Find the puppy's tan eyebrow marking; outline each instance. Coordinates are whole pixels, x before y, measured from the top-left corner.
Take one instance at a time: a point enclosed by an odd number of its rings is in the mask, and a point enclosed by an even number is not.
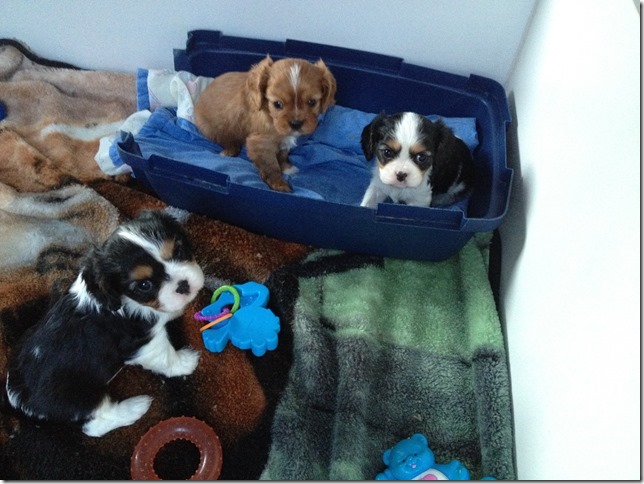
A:
[[[420,144],[415,144],[409,147],[409,153],[413,156],[427,151],[427,149],[424,145]]]
[[[153,268],[148,265],[137,265],[131,270],[129,275],[131,280],[142,280],[149,279],[153,274]]]
[[[401,144],[398,140],[394,139],[390,139],[385,142],[385,143],[391,150],[397,153],[398,152],[402,149],[402,145]]]
[[[170,260],[174,252],[175,244],[175,239],[164,240],[160,248],[160,252],[159,253],[160,257],[164,260]]]

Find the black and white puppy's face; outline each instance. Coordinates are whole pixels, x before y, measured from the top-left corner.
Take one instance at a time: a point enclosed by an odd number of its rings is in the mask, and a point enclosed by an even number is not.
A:
[[[366,158],[370,160],[375,156],[377,162],[373,179],[365,194],[361,206],[374,207],[389,196],[396,203],[401,202],[417,206],[428,206],[446,203],[465,190],[471,167],[471,155],[467,146],[442,121],[432,122],[425,117],[413,112],[404,112],[391,115],[380,114],[362,130],[361,145]]]
[[[80,275],[72,287],[72,292],[76,294],[79,306],[112,311],[123,309],[128,315],[137,314],[144,317],[149,313],[164,313],[171,317],[182,311],[188,303],[192,301],[203,286],[204,280],[203,272],[194,259],[191,245],[182,227],[168,214],[158,211],[144,211],[136,219],[122,225],[109,237],[102,247],[91,252],[83,263]]]

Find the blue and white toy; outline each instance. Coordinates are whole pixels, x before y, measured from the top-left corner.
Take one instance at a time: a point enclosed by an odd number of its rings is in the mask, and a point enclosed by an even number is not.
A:
[[[383,453],[383,463],[389,467],[376,476],[376,480],[470,480],[470,473],[460,461],[454,460],[447,464],[437,464],[433,453],[429,447],[425,436],[417,433],[408,438],[401,441]]]
[[[222,286],[214,292],[210,304],[194,315],[196,320],[210,322],[201,328],[202,338],[206,349],[212,352],[222,352],[229,340],[235,346],[243,350],[251,349],[255,356],[263,356],[267,350],[273,350],[277,347],[280,328],[279,318],[270,310],[266,308],[269,298],[269,292],[265,285],[250,281],[244,284],[231,286]]]

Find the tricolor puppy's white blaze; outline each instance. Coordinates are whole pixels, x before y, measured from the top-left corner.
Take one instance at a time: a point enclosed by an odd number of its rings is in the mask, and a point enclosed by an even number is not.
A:
[[[395,126],[392,138],[396,140],[396,147],[399,151],[397,157],[393,160],[385,164],[380,166],[379,176],[383,183],[396,187],[403,188],[413,188],[427,182],[427,173],[422,171],[414,162],[412,158],[418,151],[422,151],[422,146],[421,133],[419,132],[420,122],[420,116],[414,113],[405,113]]]
[[[409,146],[420,144],[421,140],[421,134],[419,131],[421,124],[421,119],[419,114],[407,112],[401,118],[396,125],[395,132],[396,139],[403,145]]]
[[[161,245],[163,241],[153,240],[148,239],[138,232],[128,227],[122,227],[118,229],[117,235],[122,238],[131,242],[147,251],[147,252],[158,260],[161,260]]]

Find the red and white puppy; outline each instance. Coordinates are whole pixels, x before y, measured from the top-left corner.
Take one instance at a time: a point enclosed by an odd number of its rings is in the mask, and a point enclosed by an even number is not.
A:
[[[389,116],[382,114],[376,116],[372,122],[363,129],[361,143],[366,159],[370,160],[375,156],[377,161],[371,182],[366,191],[361,203],[362,207],[375,207],[389,197],[396,203],[404,203],[415,206],[429,207],[450,205],[465,196],[469,190],[473,174],[472,157],[469,149],[465,143],[454,135],[453,131],[441,121],[433,122],[418,114],[410,112],[403,112]]]
[[[268,56],[246,72],[229,72],[216,77],[200,95],[195,106],[195,123],[203,135],[223,147],[222,156],[237,156],[245,143],[249,157],[256,166],[262,179],[274,190],[292,192],[291,186],[282,178],[282,172],[292,174],[294,169],[288,159],[288,152],[293,147],[298,136],[312,134],[317,127],[319,115],[335,104],[336,80],[322,60],[312,63],[305,60],[289,58],[274,61]]]

